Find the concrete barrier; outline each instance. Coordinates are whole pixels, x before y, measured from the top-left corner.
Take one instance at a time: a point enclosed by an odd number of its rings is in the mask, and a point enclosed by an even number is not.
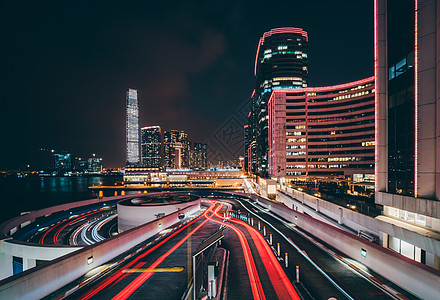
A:
[[[199,199],[193,199],[192,201],[182,202],[159,203],[146,205],[146,206],[133,204],[135,205],[126,204],[126,201],[122,201],[118,202],[117,206],[118,216],[118,232],[120,233],[129,229],[133,228],[150,221],[155,220],[158,216],[171,214],[172,213],[190,205],[200,205],[201,201],[199,197],[191,196]]]
[[[318,198],[282,185],[277,196],[277,201],[283,203],[290,208],[296,207],[298,211],[308,215],[344,230],[348,228],[357,233],[363,232],[371,236],[382,245],[387,242],[384,238],[384,233],[403,240],[432,254],[440,257],[440,241],[427,235],[422,235],[418,232],[411,231],[409,230],[384,221],[377,218],[373,218],[368,216],[327,201]],[[335,225],[336,222],[342,226]]]
[[[0,299],[38,299],[46,296],[83,275],[94,268],[105,263],[163,230],[179,221],[178,215],[182,213],[189,215],[199,210],[201,206],[195,205],[190,205],[175,213],[126,231],[118,235],[79,250],[56,259],[43,265],[41,265],[0,281]]]
[[[280,204],[255,195],[251,197],[261,205],[311,234],[340,251],[349,257],[360,262],[414,295],[424,299],[437,299],[440,294],[440,271],[434,269],[403,256],[388,249],[382,247],[357,236],[320,221]]]
[[[81,246],[50,245],[46,245],[32,244],[11,239],[0,241],[2,245],[2,249],[0,257],[0,280],[13,275],[13,257],[17,257],[22,258],[23,264],[23,271],[25,271],[36,266],[38,261],[50,261],[57,258],[82,248]]]

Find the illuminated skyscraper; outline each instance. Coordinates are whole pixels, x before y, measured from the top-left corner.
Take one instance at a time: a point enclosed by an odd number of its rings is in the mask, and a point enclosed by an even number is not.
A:
[[[134,167],[139,166],[140,162],[139,157],[139,110],[138,105],[137,90],[133,89],[128,89],[126,95],[126,166],[130,167]]]
[[[374,76],[364,79],[339,85],[322,87],[310,87],[298,89],[282,89],[273,91],[268,103],[269,121],[269,173],[271,177],[284,178],[284,182],[300,180],[325,180],[336,181],[341,179],[356,183],[362,182],[362,187],[372,192],[374,177],[374,135],[375,131],[374,122]]]
[[[141,130],[141,149],[142,167],[147,168],[152,168],[159,169],[163,167],[163,158],[162,135],[161,126],[150,126],[148,127],[143,127]]]
[[[307,32],[299,28],[287,27],[273,29],[265,33],[260,39],[256,55],[254,74],[256,78],[255,90],[251,98],[251,112],[249,120],[250,131],[252,132],[252,136],[248,143],[248,147],[252,145],[256,146],[256,161],[255,172],[264,177],[268,176],[268,115],[267,104],[272,91],[276,89],[295,88],[300,88],[307,87],[307,82],[308,72],[307,65],[308,59],[307,55],[308,39]]]
[[[94,153],[92,157],[88,159],[87,164],[87,168],[89,172],[102,172],[102,158],[95,157],[95,155]]]
[[[207,144],[205,143],[193,143],[191,148],[190,150],[191,164],[191,168],[195,170],[203,170],[207,168]]]
[[[163,139],[164,155],[164,167],[173,169],[182,168],[189,168],[189,144],[188,135],[184,131],[174,130],[169,131],[164,131]]]

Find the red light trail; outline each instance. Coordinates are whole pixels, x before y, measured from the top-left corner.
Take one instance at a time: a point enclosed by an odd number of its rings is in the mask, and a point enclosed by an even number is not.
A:
[[[180,240],[171,248],[162,255],[147,268],[152,269],[157,268],[162,262],[185,242],[197,231],[209,221],[223,225],[233,230],[237,235],[240,242],[243,253],[253,298],[258,299],[265,300],[266,298],[250,247],[245,235],[238,227],[228,223],[222,222],[216,218],[223,220],[223,218],[218,211],[224,206],[218,202],[214,202],[215,204],[209,207],[203,215],[206,219]],[[280,264],[265,240],[258,231],[246,223],[235,219],[230,219],[231,222],[246,228],[255,244],[276,294],[279,299],[300,299]],[[141,268],[147,263],[138,261],[143,258],[171,239],[172,237],[181,232],[188,226],[202,217],[200,216],[165,239],[129,263],[121,269],[81,297],[81,299],[89,299],[94,296],[105,288],[114,286],[129,275],[125,270],[132,268]],[[127,299],[152,276],[155,272],[143,272],[132,281],[121,291],[112,299]]]
[[[61,227],[55,234],[53,240],[54,244],[59,244],[58,241],[59,234],[70,224],[71,224],[76,221],[90,215],[100,212],[103,209],[98,209],[100,210],[95,210],[91,212],[85,213],[82,214],[70,222],[67,221],[71,220],[72,219],[67,219],[54,226],[46,231],[44,235],[40,238],[39,243],[40,244],[44,244],[44,240],[48,234],[50,232],[57,227],[66,222],[69,222],[68,223]]]
[[[242,247],[249,279],[254,300],[255,299],[266,299],[264,293],[255,264],[249,245],[243,233],[233,225],[225,223],[213,219],[211,220],[215,222],[224,225],[232,230],[236,233],[239,238]],[[224,218],[217,214],[217,218],[218,217],[222,219]]]
[[[114,297],[111,299],[126,299],[155,273],[150,272],[148,273],[143,273],[134,280],[126,287]],[[156,268],[159,264],[179,247],[190,237],[198,230],[207,222],[211,219],[213,215],[208,216],[209,208],[203,215],[206,219],[189,233],[182,239],[164,254],[152,264],[149,268],[152,269]],[[215,213],[223,206],[219,205],[214,212]],[[213,206],[209,207],[212,208]]]
[[[277,259],[268,245],[266,241],[256,229],[244,222],[239,220],[234,219],[230,219],[231,222],[236,223],[243,226],[247,229],[251,236],[254,242],[265,267],[270,278],[272,284],[279,299],[300,299],[294,288],[291,283],[284,271],[280,265]]]
[[[153,247],[149,249],[144,253],[136,258],[114,274],[98,285],[81,297],[81,299],[89,299],[94,296],[112,283],[114,285],[125,277],[129,275],[129,273],[124,273],[124,270],[129,268],[135,264],[138,263],[136,266],[138,268],[144,265],[146,262],[138,262],[138,261],[157,249],[168,241],[173,237],[184,230],[190,225],[195,222],[203,216],[200,216],[187,224],[175,232],[170,235],[166,238]],[[212,206],[206,210],[205,214],[213,209],[213,206]]]

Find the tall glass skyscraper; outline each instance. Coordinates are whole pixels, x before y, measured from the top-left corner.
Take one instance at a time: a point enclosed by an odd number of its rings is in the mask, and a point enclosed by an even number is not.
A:
[[[137,90],[133,89],[128,89],[126,95],[126,167],[136,167],[140,165],[139,152],[139,110],[138,103]]]
[[[308,39],[307,32],[299,28],[287,27],[273,29],[263,34],[259,42],[256,56],[254,73],[256,80],[255,90],[251,98],[251,111],[248,123],[249,127],[248,132],[251,136],[246,146],[256,145],[255,164],[250,167],[254,172],[264,177],[268,176],[268,113],[267,104],[272,91],[278,89],[307,87],[307,82],[308,72],[307,65],[308,59],[307,55]],[[249,148],[244,150],[248,152]]]

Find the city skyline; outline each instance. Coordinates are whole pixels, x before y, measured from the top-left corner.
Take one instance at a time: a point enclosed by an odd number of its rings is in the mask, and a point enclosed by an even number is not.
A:
[[[222,125],[229,122],[228,117],[237,113],[243,106],[245,111],[255,83],[253,76],[255,54],[261,34],[273,28],[288,26],[304,28],[309,34],[309,86],[334,85],[367,77],[373,75],[373,3],[352,3],[338,2],[322,3],[285,3],[282,10],[261,10],[262,3],[245,2],[210,5],[204,4],[185,5],[177,3],[151,6],[144,4],[131,5],[115,4],[102,6],[94,3],[85,11],[81,5],[72,6],[35,4],[23,5],[18,10],[13,3],[8,3],[4,9],[11,12],[5,21],[14,24],[5,34],[10,46],[2,50],[7,60],[2,80],[4,109],[2,139],[9,142],[10,146],[3,149],[0,168],[15,168],[27,163],[30,150],[45,147],[66,149],[79,154],[94,152],[102,156],[106,167],[116,167],[125,165],[124,144],[124,92],[129,87],[139,90],[142,100],[140,106],[141,124],[160,124],[168,128],[180,128],[194,136],[194,140],[207,142]],[[18,92],[19,101],[6,101],[6,91]],[[245,124],[245,120],[235,117],[233,122]],[[341,71],[339,77],[332,74],[335,67]],[[173,12],[166,8],[174,6]]]

